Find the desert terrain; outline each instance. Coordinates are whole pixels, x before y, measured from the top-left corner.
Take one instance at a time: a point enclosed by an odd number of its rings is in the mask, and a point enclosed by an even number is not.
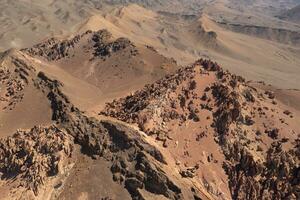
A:
[[[300,69],[300,19],[298,13],[300,1],[296,0],[277,1],[261,0],[246,1],[224,0],[187,0],[163,1],[133,0],[119,1],[69,0],[65,1],[49,0],[0,0],[0,25],[0,35],[0,200],[63,200],[76,199],[80,200],[141,199],[234,199],[300,199],[300,191]]]

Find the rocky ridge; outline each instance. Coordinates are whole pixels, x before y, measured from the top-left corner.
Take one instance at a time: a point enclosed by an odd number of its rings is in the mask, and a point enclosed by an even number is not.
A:
[[[121,120],[100,120],[88,117],[73,104],[63,91],[64,84],[37,70],[29,62],[24,52],[8,56],[1,68],[3,83],[7,88],[14,88],[17,92],[11,94],[11,100],[30,85],[45,95],[51,106],[53,123],[48,126],[37,126],[27,130],[18,130],[13,136],[0,140],[1,180],[11,184],[11,180],[18,180],[14,186],[22,194],[30,194],[30,198],[36,198],[41,195],[52,179],[71,170],[77,155],[75,149],[95,160],[105,160],[109,165],[113,180],[127,189],[133,199],[149,199],[148,193],[163,196],[169,199],[281,199],[297,199],[299,195],[299,138],[297,126],[293,125],[294,114],[285,108],[276,98],[273,92],[256,88],[242,78],[223,70],[218,64],[209,60],[199,60],[192,65],[180,69],[174,74],[168,75],[164,78],[127,97],[108,103],[101,114]],[[156,140],[155,145],[131,126],[136,124],[139,129]],[[168,167],[174,158],[176,171],[171,171]],[[21,83],[23,89],[18,90],[18,85],[12,84],[13,79]],[[171,158],[164,153],[163,148],[171,153]],[[8,62],[12,66],[7,70]],[[214,172],[208,172],[211,167]],[[209,180],[210,175],[214,180]]]
[[[271,91],[262,91],[253,87],[241,77],[235,75],[223,70],[217,63],[201,59],[194,64],[180,70],[176,73],[158,81],[131,95],[108,104],[101,114],[114,117],[125,122],[138,125],[140,129],[155,137],[159,141],[163,141],[162,145],[167,148],[173,143],[178,147],[178,141],[174,141],[172,133],[176,131],[173,127],[177,122],[183,126],[192,126],[191,123],[198,123],[201,128],[201,123],[209,123],[213,131],[208,128],[201,134],[197,135],[197,140],[212,134],[216,143],[222,150],[225,159],[219,170],[225,170],[228,177],[228,185],[232,199],[295,199],[299,198],[299,150],[299,137],[297,127],[288,126],[284,118],[284,108],[279,107],[276,99]],[[274,124],[284,124],[284,128],[276,128]],[[206,117],[206,110],[212,115]],[[206,82],[201,82],[199,76]],[[189,147],[185,152],[189,153]],[[217,194],[218,198],[223,197]]]
[[[7,57],[7,59],[3,61],[0,71],[0,82],[3,89],[0,92],[0,102],[2,102],[2,108],[5,110],[11,110],[15,107],[18,102],[22,101],[22,100],[24,96],[24,90],[30,82],[32,80],[29,80],[29,75],[30,71],[35,71],[32,67],[28,65],[21,59],[16,58],[12,56],[11,58],[10,54],[11,54],[13,50],[11,51],[7,51],[2,54],[2,57]],[[11,61],[13,63],[12,67],[11,67],[4,62],[9,62]]]
[[[104,29],[97,31],[87,31],[83,33],[66,39],[58,38],[53,38],[45,41],[30,48],[23,49],[22,52],[49,65],[54,65],[76,77],[98,88],[109,96],[108,93],[115,93],[115,90],[123,90],[120,92],[133,91],[164,76],[166,73],[175,71],[178,67],[176,62],[172,59],[167,58],[160,54],[149,46],[131,42],[129,39],[121,37],[116,38],[108,31]],[[111,89],[110,85],[119,85]],[[133,79],[137,81],[128,81]]]
[[[45,184],[47,177],[56,175],[65,169],[62,168],[66,167],[66,160],[71,156],[74,146],[72,139],[72,137],[59,129],[54,125],[47,127],[35,127],[28,131],[18,130],[13,136],[1,140],[0,145],[0,162],[1,160],[0,170],[4,179],[10,179],[15,176],[20,181],[20,185],[26,189],[33,191],[35,195],[38,195],[40,187]]]
[[[30,48],[23,49],[22,51],[32,56],[38,56],[43,57],[48,60],[51,61],[59,60],[63,58],[70,57],[74,57],[74,48],[79,45],[80,42],[85,38],[89,38],[91,45],[84,47],[84,51],[88,51],[92,50],[93,57],[99,57],[103,59],[108,56],[109,57],[113,53],[119,51],[128,47],[132,47],[134,50],[134,45],[128,39],[124,38],[120,38],[113,40],[112,34],[105,29],[94,32],[89,30],[82,34],[76,36],[70,39],[65,39],[61,40],[57,38],[51,38]]]
[[[138,131],[116,122],[108,121],[100,121],[96,119],[85,116],[81,111],[72,104],[68,98],[62,91],[63,84],[59,81],[50,78],[43,72],[37,72],[33,68],[28,71],[29,79],[38,90],[43,92],[47,97],[51,105],[53,124],[48,127],[35,127],[30,130],[19,130],[12,136],[6,139],[0,140],[0,157],[1,163],[0,167],[1,179],[8,183],[14,178],[21,182],[14,187],[25,189],[17,191],[23,193],[32,193],[31,198],[37,197],[42,189],[46,187],[52,176],[57,176],[63,169],[70,170],[70,163],[76,154],[74,152],[75,146],[79,145],[81,152],[94,159],[103,159],[110,163],[114,181],[124,186],[131,195],[133,199],[146,199],[144,191],[158,195],[162,195],[170,199],[177,199],[190,198],[201,192],[195,188],[192,193],[186,185],[179,182],[176,177],[166,170],[166,162],[162,153],[155,147],[147,142]],[[26,61],[24,61],[24,66],[27,66]]]

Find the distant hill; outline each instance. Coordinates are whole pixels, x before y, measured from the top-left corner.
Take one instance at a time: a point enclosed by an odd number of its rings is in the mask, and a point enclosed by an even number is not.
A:
[[[281,19],[282,19],[294,22],[300,24],[300,3],[299,5],[293,8],[286,11],[278,17]]]

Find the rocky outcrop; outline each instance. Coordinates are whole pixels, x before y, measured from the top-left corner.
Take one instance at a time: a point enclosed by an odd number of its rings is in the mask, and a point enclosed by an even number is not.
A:
[[[83,47],[85,51],[92,51],[92,55],[91,59],[98,57],[104,59],[110,56],[114,53],[122,50],[126,48],[131,48],[131,52],[133,56],[137,55],[137,51],[133,43],[129,40],[125,38],[119,38],[114,40],[111,33],[105,29],[94,32],[92,31],[87,31],[81,35],[77,35],[71,39],[61,40],[54,38],[52,38],[42,43],[36,45],[31,48],[27,48],[22,50],[24,52],[32,56],[37,56],[42,57],[50,61],[56,61],[68,57],[74,56],[75,52],[75,47],[79,45],[84,40],[88,40],[88,45]]]
[[[165,162],[160,152],[153,147],[144,142],[141,138],[136,138],[134,139],[129,137],[131,130],[122,130],[120,126],[106,123],[103,124],[111,134],[111,138],[114,143],[111,143],[111,151],[114,151],[113,159],[113,163],[110,170],[113,172],[114,180],[125,185],[126,189],[130,192],[133,197],[137,198],[141,198],[140,190],[144,189],[152,193],[163,195],[170,199],[181,199],[181,189],[175,184],[172,181],[160,168],[160,164],[156,162],[150,157],[147,155],[151,155],[160,162]]]
[[[53,125],[49,127],[35,127],[28,131],[18,130],[13,136],[0,140],[0,167],[1,179],[7,179],[18,178],[20,186],[33,191],[37,195],[41,186],[43,186],[50,176],[54,176],[60,173],[67,164],[66,161],[71,157],[74,147],[73,138],[65,132]]]
[[[200,59],[193,64],[194,66],[199,65],[201,65],[205,70],[210,71],[220,71],[222,70],[218,63],[214,62],[210,60],[204,59],[200,58],[202,59]]]
[[[237,121],[242,117],[241,114],[241,105],[239,101],[238,100],[239,96],[236,92],[229,90],[231,89],[227,86],[222,84],[215,84],[212,88],[212,92],[216,100],[218,107],[217,105],[217,110],[214,114],[215,118],[215,124],[217,132],[222,136],[227,133],[228,133],[230,124]]]
[[[198,121],[199,117],[197,116],[198,108],[193,107],[192,99],[196,97],[194,92],[191,91],[196,88],[195,82],[189,81],[191,79],[195,76],[193,66],[190,66],[183,69],[179,69],[175,74],[166,76],[166,78],[162,79],[151,85],[146,85],[144,89],[138,91],[132,95],[107,104],[106,108],[100,113],[102,114],[114,117],[120,120],[130,123],[137,123],[142,130],[151,135],[159,130],[151,130],[144,126],[154,118],[159,118],[157,123],[161,123],[169,121],[172,119],[181,119],[184,121],[187,119]],[[181,87],[179,87],[183,82],[187,82],[187,85],[181,90],[185,91],[184,95],[176,95],[174,99],[169,99],[168,97],[176,92]],[[179,114],[177,110],[179,107],[186,109],[187,113],[183,114]],[[172,110],[168,110],[171,106]],[[157,108],[159,108],[159,114]]]
[[[100,114],[117,118],[128,123],[136,124],[144,131],[150,135],[154,135],[159,142],[163,142],[163,147],[168,147],[167,141],[172,139],[169,133],[173,126],[171,121],[188,126],[190,120],[200,125],[202,121],[210,122],[209,115],[205,120],[199,112],[206,110],[206,117],[208,111],[213,116],[211,126],[215,132],[213,137],[222,150],[226,160],[223,164],[223,168],[228,176],[228,185],[233,199],[299,199],[299,152],[299,140],[288,143],[292,146],[288,151],[281,148],[282,144],[289,141],[281,135],[281,131],[272,122],[273,118],[281,118],[275,113],[283,113],[290,117],[290,112],[284,111],[280,112],[274,103],[276,96],[270,91],[261,91],[251,86],[241,77],[223,70],[218,64],[208,60],[200,59],[192,65],[181,69],[176,73],[156,82],[129,96],[109,103]],[[194,178],[196,169],[191,168],[180,171],[183,178]],[[201,85],[201,78],[206,77],[213,81],[206,85]],[[207,136],[206,132],[197,135],[197,141]],[[263,129],[268,139],[264,138],[259,128]],[[272,145],[267,145],[265,141],[271,141]],[[272,111],[272,115],[266,113]],[[199,91],[199,87],[204,88]],[[212,160],[209,156],[207,160]]]
[[[243,136],[243,126],[252,126],[255,122],[250,118],[256,114],[249,111],[249,107],[261,106],[256,100],[261,98],[261,95],[254,89],[250,87],[241,79],[229,73],[225,73],[222,77],[221,82],[212,86],[212,93],[215,99],[216,105],[216,110],[214,113],[214,126],[219,138],[219,142],[223,150],[225,156],[227,160],[224,164],[224,168],[229,177],[229,184],[231,191],[232,199],[299,199],[299,179],[297,176],[299,169],[299,158],[295,153],[299,147],[297,139],[294,146],[288,152],[282,149],[282,140],[279,141],[279,128],[266,129],[265,132],[272,140],[275,140],[263,156],[258,156],[250,150],[249,144],[251,143],[251,139],[248,139]],[[274,99],[275,97],[270,91],[265,92],[267,98]],[[251,116],[245,115],[245,113],[250,113]]]
[[[220,171],[225,170],[227,177],[222,176],[222,183],[228,178],[228,186],[232,199],[299,199],[299,159],[300,155],[299,142],[293,135],[281,135],[285,130],[275,126],[272,120],[277,117],[278,113],[290,119],[293,113],[285,109],[281,110],[272,103],[276,98],[272,92],[259,90],[250,86],[243,78],[225,71],[214,61],[200,59],[194,64],[180,69],[174,74],[168,76],[126,97],[107,104],[101,114],[116,118],[122,121],[112,120],[98,120],[87,116],[71,103],[69,99],[62,91],[63,83],[53,79],[43,72],[37,72],[21,59],[11,58],[14,64],[14,69],[2,67],[0,72],[1,84],[7,86],[11,99],[20,94],[29,83],[46,96],[51,106],[53,124],[46,127],[35,127],[30,130],[19,130],[15,135],[0,141],[0,171],[2,180],[20,180],[20,186],[38,195],[41,187],[47,184],[49,177],[59,175],[67,165],[67,161],[74,155],[74,149],[79,147],[81,152],[94,159],[104,160],[109,165],[113,180],[127,189],[133,199],[143,199],[146,193],[163,196],[169,199],[188,199],[192,197],[199,199],[205,196],[187,181],[199,181],[207,194],[221,199],[226,197],[216,185],[209,183],[207,177],[199,179],[199,171],[203,172],[206,166],[211,166]],[[173,153],[181,148],[183,157],[192,160],[189,143],[196,141],[199,146],[209,144],[219,148],[214,152],[208,152],[208,149],[197,149],[197,161],[193,163],[184,162],[182,167],[180,161],[174,163],[179,169],[172,172],[166,165],[168,160],[159,148],[175,149]],[[125,39],[119,39],[117,43],[109,41],[110,35],[101,32],[85,34],[94,34],[93,42],[96,52],[95,56],[104,59],[112,53],[132,45]],[[182,135],[178,134],[180,130],[195,131],[186,138],[183,145],[179,139]],[[155,138],[158,144],[154,145],[152,139],[135,129],[129,124],[136,124],[143,132]],[[59,51],[55,51],[55,59],[66,54]],[[177,138],[173,139],[172,131],[177,131]],[[201,155],[204,159],[198,160]]]
[[[2,106],[4,110],[11,110],[16,106],[18,102],[21,102],[24,96],[24,91],[30,81],[30,74],[35,71],[34,70],[34,69],[21,59],[19,59],[13,56],[7,56],[7,59],[11,60],[12,65],[14,66],[7,66],[3,63],[0,67],[0,81],[2,92],[1,90],[0,97],[0,103],[2,103]],[[9,52],[6,53],[9,54]]]
[[[93,34],[95,35],[92,36],[92,41],[95,43],[93,44],[94,50],[94,56],[104,58],[107,56],[111,56],[111,54],[126,48],[129,47],[134,47],[133,43],[129,40],[125,38],[120,38],[114,41],[110,42],[110,41],[112,38],[112,37],[111,33],[108,32],[104,30],[105,31],[99,31]],[[135,52],[136,53],[137,53],[136,49]]]
[[[61,84],[57,81],[51,79],[44,74],[40,72],[35,83],[39,89],[43,90],[46,94],[51,103],[53,112],[53,119],[59,128],[65,131],[74,138],[74,142],[80,145],[84,153],[95,159],[104,159],[111,163],[111,169],[114,180],[125,187],[129,191],[133,198],[141,198],[140,190],[146,190],[151,193],[164,195],[166,197],[172,199],[182,199],[181,190],[167,175],[164,171],[161,166],[165,164],[165,160],[161,152],[144,140],[139,133],[123,125],[107,121],[102,122],[95,119],[84,116],[82,112],[77,109],[60,90]]]
[[[74,37],[73,39],[61,41],[55,38],[52,38],[42,43],[36,45],[31,48],[23,49],[22,51],[30,55],[43,57],[49,60],[58,60],[65,57],[70,56],[70,52],[74,47],[80,40],[84,35],[85,34]]]
[[[225,163],[224,167],[229,176],[231,191],[233,199],[299,199],[299,185],[300,181],[299,176],[299,158],[295,153],[299,147],[295,146],[295,148],[287,152],[282,150],[281,144],[275,141],[267,152],[267,156],[265,162],[257,161],[254,158],[244,147],[237,143],[234,144],[226,151],[229,161]]]
[[[162,195],[170,199],[183,199],[182,186],[175,182],[169,172],[165,170],[166,161],[162,153],[155,147],[147,142],[138,131],[119,123],[110,121],[101,121],[88,117],[70,102],[69,98],[62,91],[63,84],[59,81],[49,78],[45,72],[37,72],[32,68],[29,67],[23,59],[13,59],[16,69],[4,68],[0,68],[1,80],[4,82],[12,80],[18,81],[22,81],[22,88],[29,84],[46,96],[50,103],[52,111],[52,118],[53,124],[46,127],[35,127],[29,130],[20,130],[11,137],[0,141],[0,179],[9,182],[14,179],[19,181],[20,191],[23,189],[30,191],[37,196],[41,194],[41,190],[49,184],[50,177],[58,177],[63,170],[69,165],[69,161],[73,162],[74,149],[79,147],[81,152],[89,156],[94,159],[101,159],[106,161],[110,165],[114,181],[124,186],[129,192],[133,199],[142,199],[144,194],[140,191],[146,191],[150,193]],[[111,47],[115,50],[121,49],[129,43],[124,39],[119,39],[118,44],[114,43]],[[61,52],[57,51],[57,59],[61,56]]]

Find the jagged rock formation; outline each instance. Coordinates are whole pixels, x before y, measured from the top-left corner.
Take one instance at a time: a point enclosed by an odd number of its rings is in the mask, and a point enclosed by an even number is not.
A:
[[[51,122],[46,126],[17,131],[14,135],[0,141],[0,162],[1,180],[19,191],[19,195],[32,193],[31,198],[43,198],[54,179],[60,180],[59,189],[64,191],[64,180],[72,170],[77,157],[83,154],[95,160],[104,161],[109,167],[111,178],[116,184],[124,187],[133,199],[149,199],[160,197],[172,199],[299,199],[299,129],[295,120],[297,116],[278,100],[274,92],[255,87],[241,77],[224,70],[216,63],[209,60],[200,59],[192,65],[180,69],[176,72],[128,96],[107,104],[102,114],[116,119],[106,118],[101,120],[89,117],[72,103],[70,98],[64,93],[64,83],[60,80],[56,80],[36,67],[33,60],[39,57],[44,57],[50,62],[60,62],[71,58],[75,46],[82,46],[75,40],[69,40],[50,46],[41,46],[16,52],[12,55],[8,52],[2,54],[5,58],[1,65],[1,84],[5,87],[1,95],[18,106],[22,101],[21,95],[29,88],[37,91],[46,98],[51,109]],[[104,39],[111,36],[105,31],[89,33],[81,37],[89,35],[93,59],[103,60],[127,48],[134,48],[130,41],[123,38],[111,41]],[[149,51],[154,52],[150,47],[146,47]],[[142,132],[135,130],[136,125]],[[59,192],[53,196],[59,198]],[[11,180],[18,180],[13,185]],[[7,59],[5,54],[9,54]]]
[[[150,135],[154,134],[156,139],[163,142],[163,146],[168,148],[173,142],[177,147],[179,142],[172,139],[175,131],[174,124],[178,123],[182,126],[194,127],[193,123],[198,124],[197,127],[203,127],[203,124],[208,124],[213,129],[207,128],[202,134],[198,134],[195,140],[199,141],[211,134],[214,138],[215,142],[222,150],[225,159],[219,170],[225,170],[229,181],[228,185],[232,199],[299,199],[299,155],[295,152],[299,151],[299,138],[297,126],[293,125],[281,125],[283,120],[284,106],[274,103],[276,97],[272,94],[253,87],[242,78],[221,69],[217,64],[207,60],[199,60],[194,64],[178,71],[173,75],[167,77],[151,85],[147,85],[143,90],[137,92],[130,96],[108,103],[102,114],[117,118],[128,123],[136,124],[144,131]],[[183,177],[195,177],[188,171],[183,171]],[[185,147],[187,155],[195,147]],[[214,160],[213,157],[207,157],[209,161]],[[181,133],[181,139],[187,138]],[[207,116],[206,112],[210,113],[212,117]],[[222,195],[215,195],[222,199]],[[208,192],[213,193],[208,187]]]
[[[9,109],[11,110],[15,107],[18,102],[22,101],[24,94],[23,90],[29,83],[29,71],[34,69],[30,66],[29,66],[20,59],[12,59],[13,67],[7,66],[1,67],[0,72],[0,78],[2,89],[0,92],[0,101],[2,104],[2,108],[5,110]],[[6,51],[8,52],[4,52],[2,56],[4,57],[10,53],[10,51]]]
[[[20,186],[33,191],[35,195],[37,195],[41,186],[46,182],[46,178],[50,176],[54,176],[61,172],[67,163],[66,160],[71,156],[74,146],[72,137],[59,129],[55,125],[48,127],[35,127],[28,131],[17,131],[13,136],[0,140],[0,171],[2,175],[2,178],[6,179],[17,178],[20,182]]]
[[[134,48],[134,46],[129,40],[124,38],[120,38],[112,42],[112,34],[105,29],[97,32],[88,31],[80,35],[75,36],[71,39],[64,40],[60,40],[55,38],[52,38],[42,43],[36,45],[30,48],[23,49],[24,52],[29,54],[33,56],[38,56],[43,57],[50,61],[59,60],[66,57],[70,57],[74,56],[74,50],[75,46],[79,44],[84,37],[91,37],[91,47],[87,47],[86,47],[85,51],[89,51],[92,47],[94,57],[95,56],[99,56],[103,59],[108,56],[111,56],[111,53],[124,49],[130,46]]]
[[[240,144],[236,143],[231,146],[226,153],[228,153],[228,158],[231,162],[226,163],[224,167],[230,178],[230,182],[233,199],[299,199],[299,155],[295,152],[299,152],[299,141],[295,140],[295,145],[291,150],[287,151],[282,150],[282,146],[281,142],[276,142],[272,143],[270,148],[267,151],[267,155],[264,162],[258,161]]]
[[[47,85],[51,90],[47,95],[53,106],[53,120],[59,123],[59,127],[61,127],[74,137],[76,143],[81,145],[85,153],[95,158],[102,157],[108,161],[112,161],[111,171],[114,175],[114,180],[125,185],[126,189],[129,191],[133,198],[142,198],[139,190],[143,189],[156,194],[161,194],[171,199],[176,199],[181,198],[181,189],[172,182],[159,168],[159,163],[165,163],[163,156],[158,150],[146,142],[135,132],[129,129],[125,129],[119,125],[115,125],[108,122],[100,122],[94,119],[85,117],[79,110],[74,107],[60,91],[55,82],[40,73],[38,76],[41,79],[39,85]]]
[[[170,199],[179,199],[190,198],[200,190],[195,188],[193,193],[186,185],[181,183],[166,168],[166,162],[162,152],[145,140],[139,132],[116,122],[108,121],[100,121],[86,116],[77,108],[72,104],[68,98],[62,91],[63,84],[56,80],[51,79],[43,72],[36,72],[32,68],[29,73],[34,86],[46,95],[51,105],[52,111],[52,119],[54,124],[48,127],[35,127],[27,131],[19,131],[11,137],[5,139],[0,142],[1,179],[9,181],[14,178],[20,180],[21,184],[26,190],[33,191],[34,195],[40,195],[39,191],[48,184],[50,176],[57,176],[63,167],[67,167],[66,163],[69,158],[75,156],[72,152],[76,145],[80,145],[81,152],[95,159],[105,159],[111,166],[111,171],[114,181],[124,186],[131,195],[133,199],[143,199],[147,196],[143,191],[163,196]]]
[[[161,78],[166,74],[177,70],[177,65],[174,59],[170,59],[163,56],[152,48],[148,46],[133,43],[129,39],[121,37],[117,38],[105,29],[97,31],[87,31],[68,39],[63,39],[53,38],[29,48],[21,50],[22,52],[28,54],[33,57],[40,60],[46,60],[48,64],[54,65],[66,71],[77,78],[87,82],[92,85],[97,87],[102,91],[106,93],[112,93],[120,88],[124,91],[136,90],[136,87],[142,87],[144,84],[152,82]],[[133,83],[128,80],[139,79]],[[111,88],[111,85],[117,85],[117,88]],[[122,88],[123,84],[128,86],[126,88]]]

